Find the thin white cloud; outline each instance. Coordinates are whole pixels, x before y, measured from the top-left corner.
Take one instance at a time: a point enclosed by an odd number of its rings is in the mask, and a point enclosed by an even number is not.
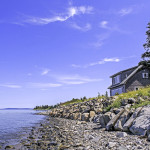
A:
[[[100,23],[100,27],[103,28],[108,29],[108,25],[107,27],[108,21],[101,21]]]
[[[71,66],[75,68],[80,68],[81,66],[80,65],[72,64]]]
[[[27,87],[28,86],[30,88],[39,88],[43,89],[55,87],[59,87],[63,85],[61,84],[56,83],[58,84],[55,83],[28,83]]]
[[[91,28],[91,24],[88,23],[84,26],[80,26],[75,23],[74,23],[70,25],[72,26],[71,27],[78,30],[85,32],[91,30],[92,26]]]
[[[62,83],[64,84],[71,85],[79,84],[83,84],[91,82],[97,82],[103,80],[101,79],[95,79],[87,77],[82,77],[78,75],[70,75],[68,76],[63,76],[57,77],[57,80]]]
[[[109,34],[110,34],[115,31],[116,31],[123,34],[130,34],[130,32],[126,31],[125,31],[121,29],[116,25],[112,25],[112,22],[110,27],[109,22],[104,20],[105,21],[101,21],[99,25],[99,27],[105,29],[109,30]]]
[[[24,22],[29,23],[37,24],[38,25],[42,25],[47,24],[58,21],[62,22],[68,20],[70,18],[75,16],[76,15],[84,14],[88,14],[92,13],[93,9],[93,7],[89,6],[85,7],[87,6],[82,6],[78,7],[69,7],[66,13],[64,13],[51,17],[31,17],[28,19],[24,20]]]
[[[46,69],[43,70],[41,74],[42,75],[47,75],[48,74],[50,70],[46,68]]]
[[[132,13],[133,11],[133,9],[131,8],[125,8],[121,9],[118,13],[119,14],[122,16],[124,16]]]
[[[122,59],[116,58],[105,58],[99,61],[90,63],[82,66],[83,65],[77,65],[73,64],[72,67],[77,68],[85,68],[97,65],[101,65],[109,62],[118,62]]]
[[[22,23],[18,22],[11,22],[11,24],[13,24],[21,26],[26,26]]]
[[[22,88],[22,86],[14,84],[0,84],[1,87],[12,88]]]
[[[112,22],[110,26],[109,23],[109,22],[105,20],[103,21],[101,21],[99,25],[100,28],[107,30],[107,32],[98,36],[97,35],[97,40],[94,42],[90,44],[92,46],[96,48],[99,48],[104,45],[104,43],[113,33],[114,32],[118,32],[122,34],[128,34],[132,33],[121,29],[116,25],[112,25]]]
[[[111,33],[106,33],[104,34],[98,35],[97,38],[96,42],[91,43],[90,46],[97,48],[99,48],[103,45],[105,40],[109,38],[110,34]]]

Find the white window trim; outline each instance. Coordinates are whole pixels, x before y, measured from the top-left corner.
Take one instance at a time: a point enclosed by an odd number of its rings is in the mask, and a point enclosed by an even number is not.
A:
[[[140,88],[136,86],[137,87],[134,87],[135,92],[136,91],[140,89]]]
[[[149,73],[142,73],[142,77],[145,79],[149,78]]]

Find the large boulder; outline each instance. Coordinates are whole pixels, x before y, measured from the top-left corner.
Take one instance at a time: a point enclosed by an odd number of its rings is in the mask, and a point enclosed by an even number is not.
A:
[[[140,112],[142,108],[143,107],[140,107],[136,109],[135,112],[134,111],[132,115],[123,126],[123,131],[124,131],[128,132],[130,127],[131,127],[131,126],[133,122],[136,118]]]
[[[123,130],[123,126],[129,118],[130,116],[130,112],[127,110],[124,111],[124,112],[119,118],[116,123],[114,127],[114,129],[118,131],[122,131]]]
[[[81,120],[81,113],[78,113],[77,116],[77,120]]]
[[[128,99],[124,99],[121,101],[121,105],[124,106],[128,104]]]
[[[100,108],[94,108],[94,111],[97,113],[95,114],[99,114],[103,112],[103,109],[99,107]]]
[[[113,130],[114,126],[121,115],[123,114],[125,110],[122,108],[120,112],[113,118],[107,123],[106,128],[108,131],[111,130]]]
[[[140,113],[135,120],[134,120],[132,125],[129,130],[133,133],[133,134],[142,136],[146,136],[147,131],[149,131],[150,127],[150,105],[143,107]]]
[[[90,111],[90,118],[93,118],[95,115],[95,111]]]
[[[73,113],[70,113],[69,115],[69,119],[72,119],[73,121]]]
[[[110,112],[107,112],[103,115],[106,126],[108,122],[116,116],[114,113]]]
[[[81,116],[81,120],[84,121],[89,121],[89,113],[83,113]]]
[[[115,114],[111,112],[108,112],[104,114],[100,114],[94,117],[93,122],[95,123],[99,123],[100,124],[102,128],[105,128],[107,124],[111,119],[115,117]]]
[[[78,113],[73,113],[73,120],[81,120],[80,117],[81,119],[81,114],[77,112]]]
[[[83,108],[82,111],[84,113],[89,113],[91,109],[90,106],[87,106]]]
[[[95,123],[99,123],[103,129],[106,125],[104,119],[104,118],[103,114],[98,114],[100,115],[96,115],[93,119],[94,124]]]

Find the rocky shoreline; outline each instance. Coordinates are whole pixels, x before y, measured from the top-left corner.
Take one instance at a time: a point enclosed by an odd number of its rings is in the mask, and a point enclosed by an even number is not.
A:
[[[42,115],[47,115],[46,120],[38,126],[32,128],[31,132],[29,133],[25,139],[21,140],[20,144],[13,146],[6,146],[5,149],[13,149],[13,148],[21,150],[105,150],[109,149],[116,150],[135,150],[139,149],[146,150],[150,150],[150,105],[140,107],[136,109],[131,107],[139,101],[139,98],[144,101],[145,99],[150,101],[150,97],[143,97],[145,98],[138,97],[138,99],[131,98],[127,99],[123,99],[121,102],[121,107],[117,108],[113,108],[108,111],[106,109],[115,99],[115,97],[112,97],[108,99],[95,99],[81,103],[78,103],[65,106],[60,106],[51,110],[39,113]]]
[[[69,119],[83,121],[89,122],[98,123],[100,124],[101,128],[105,128],[108,131],[118,131],[129,132],[135,135],[143,136],[146,137],[150,142],[150,105],[146,105],[137,108],[131,107],[139,103],[139,101],[145,102],[145,101],[149,102],[150,98],[148,97],[138,97],[136,100],[135,98],[123,99],[120,102],[120,107],[116,108],[113,108],[113,107],[109,110],[106,109],[114,102],[118,102],[115,99],[115,97],[111,97],[107,99],[95,99],[81,103],[79,103],[63,106],[62,105],[56,108],[46,112],[49,116]]]
[[[31,132],[28,135],[26,139],[22,140],[20,144],[19,145],[11,146],[7,146],[6,149],[10,149],[29,150],[105,150],[109,149],[116,150],[135,150],[139,149],[146,150],[150,150],[150,145],[146,138],[142,138],[136,135],[132,135],[129,133],[122,132],[118,131],[116,132],[110,131],[106,131],[105,128],[100,128],[100,126],[101,125],[90,122],[80,121],[54,117],[47,117],[47,119],[42,123],[38,126],[32,128]]]

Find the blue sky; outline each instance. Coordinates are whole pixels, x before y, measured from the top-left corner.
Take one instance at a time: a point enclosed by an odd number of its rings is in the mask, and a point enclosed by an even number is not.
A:
[[[68,100],[85,96],[90,97],[97,96],[98,91],[103,95],[111,83],[109,76],[117,72],[137,65],[140,60],[140,56],[144,51],[143,44],[146,40],[146,35],[145,35],[147,23],[150,21],[150,8],[149,10],[150,0],[114,0],[116,1],[108,0],[103,1],[97,0],[84,0],[80,1],[74,0],[57,0],[53,1],[45,0],[12,0],[1,0],[0,11],[0,38],[1,42],[0,47],[0,108],[13,107],[33,107],[37,105],[47,104],[51,105]]]

